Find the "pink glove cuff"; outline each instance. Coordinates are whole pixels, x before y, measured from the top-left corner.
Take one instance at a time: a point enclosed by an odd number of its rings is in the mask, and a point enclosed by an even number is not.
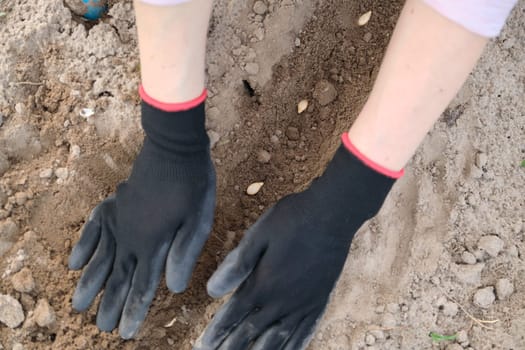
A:
[[[143,101],[156,108],[163,111],[168,112],[175,112],[184,111],[192,109],[196,107],[205,101],[207,96],[207,91],[208,90],[204,89],[201,95],[189,101],[181,103],[167,103],[159,101],[148,95],[144,88],[142,84],[139,87],[139,94]]]
[[[404,174],[404,169],[397,171],[390,170],[368,158],[355,147],[350,140],[347,131],[341,135],[342,142],[346,149],[350,152],[367,166],[372,169],[381,174],[394,179],[400,179]]]

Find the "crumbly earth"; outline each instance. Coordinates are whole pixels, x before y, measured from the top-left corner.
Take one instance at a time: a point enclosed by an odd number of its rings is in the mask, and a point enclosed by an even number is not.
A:
[[[101,21],[88,23],[73,15],[61,0],[1,0],[0,9],[0,75],[0,294],[12,296],[22,305],[24,324],[12,329],[0,323],[0,349],[189,349],[221,303],[206,296],[205,283],[217,265],[240,239],[245,229],[268,207],[285,194],[302,189],[321,172],[338,144],[340,134],[352,124],[369,92],[401,7],[401,1],[291,0],[265,0],[266,9],[253,1],[217,0],[210,30],[208,49],[209,98],[207,107],[209,132],[215,142],[212,154],[218,171],[218,207],[213,233],[205,248],[188,291],[174,296],[162,285],[137,340],[123,342],[116,333],[100,333],[94,324],[96,307],[80,314],[71,310],[71,296],[80,273],[67,270],[67,257],[91,208],[113,191],[117,183],[127,176],[142,139],[137,92],[140,72],[131,0],[110,1],[110,11]],[[525,349],[525,168],[519,166],[525,156],[525,1],[519,3],[500,38],[491,42],[479,64],[460,93],[429,134],[387,200],[380,214],[363,228],[355,239],[346,267],[310,348],[324,350],[371,349]],[[253,198],[244,194],[249,183],[264,181],[263,189]],[[429,334],[456,335],[456,340],[433,341]],[[361,28],[356,20],[370,9],[373,17]],[[297,115],[297,103],[305,98],[310,102],[306,112]],[[324,96],[318,87],[328,85],[331,96]]]

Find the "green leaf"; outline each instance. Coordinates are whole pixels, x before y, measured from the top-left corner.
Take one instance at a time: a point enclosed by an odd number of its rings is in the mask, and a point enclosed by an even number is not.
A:
[[[525,168],[525,160],[522,160],[521,165],[521,167]]]
[[[436,342],[447,341],[452,341],[456,340],[457,336],[456,334],[452,335],[442,335],[438,333],[432,332],[430,332],[429,335],[432,339],[432,340]]]

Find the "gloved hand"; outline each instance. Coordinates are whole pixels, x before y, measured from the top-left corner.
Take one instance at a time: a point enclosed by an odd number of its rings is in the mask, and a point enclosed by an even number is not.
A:
[[[215,204],[215,171],[210,158],[209,141],[204,125],[205,120],[204,103],[185,111],[177,112],[166,112],[142,102],[142,124],[146,134],[143,147],[135,162],[129,179],[118,186],[116,194],[107,199],[94,209],[82,233],[80,240],[71,253],[69,263],[70,269],[80,269],[86,266],[73,297],[73,307],[80,311],[87,309],[101,289],[105,289],[98,309],[97,324],[101,330],[112,331],[118,324],[120,335],[126,339],[133,337],[144,320],[165,268],[168,289],[177,293],[184,291],[188,284],[193,268],[211,229]]]
[[[303,192],[285,197],[261,216],[247,232],[237,248],[230,253],[208,282],[208,293],[214,297],[220,297],[237,288],[234,294],[219,311],[195,345],[194,350],[278,350],[298,350],[306,347],[327,304],[331,293],[344,265],[353,236],[363,223],[377,213],[395,180],[379,173],[367,166],[343,146],[341,146],[323,175],[317,179]]]

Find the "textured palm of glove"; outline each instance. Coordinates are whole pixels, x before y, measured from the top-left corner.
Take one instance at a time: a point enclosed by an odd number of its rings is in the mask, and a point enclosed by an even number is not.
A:
[[[193,349],[206,350],[214,349],[227,350],[296,350],[305,348],[329,300],[330,294],[339,276],[345,262],[353,236],[362,224],[378,212],[394,181],[367,167],[341,145],[323,176],[314,181],[306,191],[285,197],[263,215],[247,232],[238,247],[229,254],[208,283],[208,293],[214,297],[220,297],[237,288],[232,297],[218,312]]]
[[[73,297],[73,307],[80,311],[87,309],[101,289],[105,289],[98,309],[97,324],[101,330],[112,331],[118,324],[120,335],[127,339],[133,337],[144,320],[164,270],[169,289],[174,292],[181,292],[187,287],[193,268],[211,229],[215,204],[215,172],[210,158],[208,138],[204,128],[204,105],[182,112],[163,112],[143,102],[142,111],[142,122],[146,135],[143,147],[135,162],[129,179],[118,186],[115,196],[111,196],[95,208],[84,229],[79,242],[73,249],[69,262],[70,269],[79,269],[86,265]]]

